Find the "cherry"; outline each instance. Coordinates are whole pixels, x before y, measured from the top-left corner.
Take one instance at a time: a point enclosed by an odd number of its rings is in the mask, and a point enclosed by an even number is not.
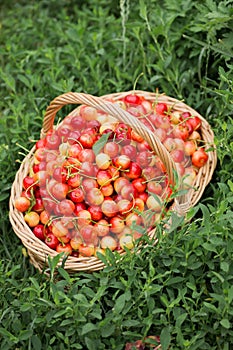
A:
[[[47,135],[46,138],[46,148],[53,150],[54,150],[58,149],[61,142],[60,136],[55,133],[54,133],[50,135]]]
[[[163,103],[157,103],[155,107],[155,109],[156,113],[160,115],[164,115],[167,114],[168,110],[167,104]]]
[[[58,205],[61,215],[62,214],[66,216],[70,216],[74,213],[75,207],[75,205],[73,201],[68,199],[63,199]]]
[[[69,186],[65,183],[57,183],[55,184],[54,184],[51,190],[53,197],[57,199],[57,200],[61,200],[65,198],[66,198],[67,192],[68,194]]]
[[[116,157],[119,153],[119,148],[120,148],[118,144],[115,142],[107,142],[104,146],[104,153],[110,156],[110,158],[112,158]]]
[[[85,128],[86,124],[86,122],[81,116],[77,115],[77,116],[72,117],[71,122],[72,127],[76,130],[79,130],[80,131]]]
[[[82,187],[85,192],[87,192],[92,189],[94,188],[98,188],[98,184],[96,180],[91,178],[84,178],[82,181]]]
[[[137,162],[131,162],[129,166],[129,172],[127,172],[127,177],[131,179],[135,179],[140,177],[142,173],[142,170],[140,166],[139,166]]]
[[[94,162],[95,158],[95,154],[93,150],[88,148],[84,148],[84,149],[79,150],[77,157],[78,158],[80,162],[86,162],[86,161],[90,162]]]
[[[34,235],[41,240],[44,241],[46,237],[45,236],[45,232],[46,232],[45,228],[43,224],[39,224],[35,226],[32,231],[33,231]]]
[[[116,233],[114,234],[118,234],[122,232],[125,226],[124,220],[119,216],[115,216],[110,219],[110,223],[111,227],[110,228],[111,232]]]
[[[103,213],[100,206],[96,205],[91,205],[88,209],[88,210],[91,214],[91,217],[93,221],[98,221],[102,219],[103,217]]]
[[[89,190],[86,195],[86,199],[89,205],[100,205],[102,204],[104,200],[104,196],[99,188],[93,188]]]
[[[205,165],[208,160],[208,154],[202,149],[200,149],[196,151],[192,154],[192,161],[193,165],[197,167],[198,168],[199,168]]]
[[[105,199],[102,204],[101,207],[102,212],[108,217],[112,217],[116,215],[118,212],[118,207],[115,201],[111,200],[109,200]]]
[[[82,134],[81,134],[79,138],[79,142],[81,143],[84,148],[87,148],[91,149],[93,146],[96,140],[96,136],[92,134],[88,133],[84,133]]]
[[[49,232],[46,236],[45,238],[45,242],[48,247],[54,250],[56,250],[56,248],[59,243],[59,241],[57,237],[56,236],[55,237],[53,233]]]
[[[76,188],[74,189],[70,192],[69,193],[69,198],[75,203],[80,203],[84,201],[85,196],[83,190],[80,188]]]
[[[123,101],[128,104],[135,105],[140,105],[142,102],[142,98],[139,96],[135,94],[129,94],[127,95],[123,98]]]
[[[29,199],[24,196],[21,196],[16,199],[14,204],[16,209],[21,212],[26,212],[29,208],[31,203]]]
[[[109,231],[109,224],[107,220],[103,219],[100,220],[94,224],[95,229],[98,236],[101,237],[108,235]]]
[[[128,145],[123,146],[121,150],[121,154],[124,155],[128,156],[131,160],[135,159],[136,155],[137,155],[137,151],[136,147],[130,144]]]
[[[133,180],[132,183],[132,184],[137,191],[137,192],[142,193],[145,191],[147,186],[145,182],[145,179],[144,179],[140,177],[137,177],[139,178]]]

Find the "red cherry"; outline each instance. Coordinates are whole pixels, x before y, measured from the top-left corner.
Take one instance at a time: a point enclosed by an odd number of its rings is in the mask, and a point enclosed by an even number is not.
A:
[[[82,149],[81,145],[79,143],[75,143],[68,149],[68,153],[69,157],[77,158],[77,160]]]
[[[73,174],[68,178],[67,183],[70,187],[75,188],[79,187],[81,183],[81,178],[79,174]]]
[[[99,188],[93,188],[89,190],[86,195],[86,199],[89,205],[100,205],[102,204],[104,200],[104,196]]]
[[[133,202],[127,199],[122,199],[117,202],[119,213],[122,215],[128,214],[131,209],[132,209],[133,203]]]
[[[75,203],[80,203],[84,201],[85,196],[83,190],[80,188],[76,188],[69,193],[69,198]]]
[[[56,246],[56,250],[58,253],[62,253],[62,252],[66,254],[67,255],[71,255],[72,253],[72,248],[70,244],[69,243],[65,243],[61,242]]]
[[[187,124],[191,125],[191,126],[194,131],[199,129],[200,128],[202,123],[201,119],[197,116],[195,116],[193,117],[188,119],[186,123]]]
[[[197,167],[198,168],[199,168],[205,165],[208,160],[208,155],[204,150],[200,149],[196,151],[195,151],[192,156],[192,161],[193,165]]]
[[[97,131],[95,132],[98,132],[101,125],[101,123],[97,120],[91,120],[87,122],[87,128],[93,128]]]
[[[64,126],[60,126],[57,130],[57,133],[60,138],[63,141],[61,142],[65,142],[67,141],[70,134],[70,128],[67,127],[63,125]]]
[[[33,207],[32,206],[32,210],[38,212],[42,212],[44,210],[44,206],[42,198],[39,197],[35,199],[35,203]]]
[[[95,175],[94,171],[94,167],[93,164],[87,161],[85,162],[83,162],[80,167],[80,175],[94,176]]]
[[[41,139],[37,141],[35,147],[36,145],[36,149],[43,148],[46,146],[46,139],[44,138],[45,139]]]
[[[14,204],[16,209],[21,212],[26,212],[29,208],[31,203],[29,199],[24,196],[20,196],[20,197],[16,199]]]
[[[123,145],[130,144],[131,140],[131,128],[127,125],[124,123],[119,123],[115,130],[115,133],[117,141],[119,141],[121,145]]]
[[[95,154],[93,150],[88,148],[89,149],[87,149],[83,148],[85,149],[81,149],[78,154],[77,158],[78,158],[80,162],[84,162],[88,161],[89,162],[94,162],[95,158]]]
[[[59,241],[57,237],[53,235],[55,234],[52,233],[48,233],[45,238],[45,242],[48,247],[52,249],[56,250],[56,248],[59,243]]]
[[[140,143],[144,140],[142,136],[139,135],[136,131],[132,130],[131,132],[131,136],[132,140],[137,142]]]
[[[33,164],[33,167],[32,168],[34,173],[36,173],[41,170],[46,170],[46,167],[47,165],[45,161],[41,161],[41,162],[37,164]]]
[[[163,103],[157,103],[155,109],[156,113],[160,115],[165,115],[168,111],[168,109],[167,104]]]
[[[57,166],[54,170],[52,176],[57,182],[61,182],[65,183],[67,181],[68,173],[68,172],[66,168],[61,166]]]
[[[147,186],[147,190],[149,193],[153,193],[157,195],[161,195],[163,191],[163,189],[161,185],[161,184],[154,180],[155,181],[152,181],[148,182]]]
[[[142,100],[143,99],[139,96],[135,94],[130,94],[126,96],[123,99],[124,102],[132,105],[137,105],[141,104]]]
[[[29,187],[31,188],[35,187],[36,183],[35,185],[35,181],[33,177],[27,176],[25,178],[24,176],[23,183],[23,187],[25,190],[29,188]]]
[[[43,241],[44,241],[46,237],[45,236],[45,231],[46,233],[45,226],[41,224],[36,225],[33,229],[33,232],[36,237]]]
[[[118,212],[118,207],[115,201],[111,200],[107,200],[105,199],[102,204],[101,207],[102,212],[108,217],[112,217],[116,215]]]
[[[132,181],[132,184],[137,191],[137,192],[142,193],[145,191],[147,186],[145,182],[145,179],[144,179],[140,177]]]
[[[130,184],[123,186],[120,193],[123,199],[127,199],[131,201],[132,199],[137,197],[138,195],[138,193],[134,186],[130,183]]]
[[[55,184],[54,184],[51,190],[52,194],[57,200],[61,200],[65,198],[66,198],[66,196],[68,192],[69,188],[67,184],[63,183],[57,183]]]
[[[46,137],[46,148],[53,150],[54,150],[58,149],[61,142],[61,140],[59,136],[57,134],[53,133],[54,134],[48,135]]]
[[[114,234],[119,234],[124,230],[125,226],[124,220],[119,216],[115,216],[110,219],[110,226],[111,224],[110,228],[111,232],[116,233]]]
[[[112,158],[116,157],[119,153],[119,145],[115,142],[107,142],[104,147],[104,153],[105,153],[111,157],[109,158]]]
[[[92,134],[86,133],[80,135],[79,142],[84,146],[82,147],[91,149],[93,146],[96,140],[96,136]]]
[[[105,186],[109,184],[112,180],[112,178],[111,173],[107,170],[98,170],[96,177],[97,177],[97,181],[100,186]]]
[[[80,131],[85,128],[86,124],[86,121],[80,116],[73,116],[71,120],[71,124],[74,129]]]
[[[81,134],[82,133],[78,130],[73,130],[75,131],[70,131],[69,136],[67,140],[67,142],[71,145],[75,144],[77,143],[79,138]]]
[[[114,158],[113,161],[114,166],[120,169],[123,169],[124,170],[128,168],[130,164],[131,161],[129,156],[123,154],[121,155],[120,155]]]
[[[74,215],[75,213],[76,217],[81,210],[86,210],[87,208],[86,204],[83,202],[78,202],[80,203],[75,203]]]
[[[139,152],[141,152],[149,150],[151,151],[152,150],[150,146],[147,141],[143,140],[142,142],[137,144],[137,148]]]
[[[138,164],[139,163],[133,162],[131,162],[129,166],[129,172],[127,172],[127,177],[131,179],[135,179],[140,177],[142,173],[142,169],[141,168]]]
[[[100,206],[96,205],[91,205],[88,209],[88,210],[91,214],[91,217],[93,221],[98,221],[102,219],[103,217],[103,213]]]
[[[171,153],[170,154],[172,158],[175,162],[180,163],[184,160],[184,151],[176,149],[176,150],[171,151]]]
[[[68,199],[63,199],[58,205],[59,210],[62,215],[66,216],[70,216],[74,213],[75,207],[75,205],[73,201]]]
[[[138,154],[136,158],[136,162],[140,165],[139,166],[143,168],[148,167],[151,161],[151,155],[149,151],[143,151],[139,153]]]
[[[122,147],[121,152],[122,155],[124,155],[128,156],[131,160],[135,159],[136,155],[137,155],[137,151],[136,147],[130,144],[131,145],[126,145]]]

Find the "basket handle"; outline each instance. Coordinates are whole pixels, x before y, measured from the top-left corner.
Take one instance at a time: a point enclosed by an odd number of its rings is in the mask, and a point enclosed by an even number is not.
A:
[[[43,123],[43,127],[41,131],[41,137],[45,137],[46,133],[53,127],[55,117],[57,112],[64,106],[68,104],[82,104],[90,106],[105,112],[116,118],[121,122],[123,122],[129,125],[141,136],[147,141],[154,151],[160,158],[165,166],[168,174],[169,180],[174,184],[174,175],[173,170],[177,171],[176,166],[169,153],[165,147],[161,142],[157,136],[150,130],[139,120],[121,108],[117,104],[104,100],[103,98],[94,96],[89,94],[72,92],[68,92],[57,97],[53,100],[47,108],[45,114]]]

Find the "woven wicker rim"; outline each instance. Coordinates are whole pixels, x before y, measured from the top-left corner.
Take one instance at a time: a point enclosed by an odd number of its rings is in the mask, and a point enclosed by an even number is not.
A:
[[[197,112],[186,104],[168,96],[155,93],[138,90],[110,94],[100,97],[94,96],[82,93],[76,93],[70,92],[57,97],[51,102],[46,111],[41,132],[41,137],[44,137],[48,130],[52,128],[56,114],[64,105],[71,104],[83,104],[88,105],[103,111],[115,117],[120,121],[127,123],[147,141],[155,152],[163,162],[166,167],[169,178],[173,181],[173,170],[176,170],[176,166],[171,158],[169,153],[160,141],[144,124],[127,112],[122,109],[116,104],[108,101],[110,99],[117,101],[130,93],[134,93],[152,102],[164,102],[170,107],[180,112],[185,111],[189,111],[192,115],[196,115],[200,117],[202,121],[202,129],[201,127],[202,139],[210,146],[214,146],[214,135],[208,122]],[[14,207],[15,199],[20,196],[22,189],[22,180],[28,173],[30,165],[36,147],[33,147],[29,154],[25,157],[16,175],[11,191],[9,216],[14,231],[28,251],[32,264],[40,270],[46,269],[48,256],[54,257],[58,253],[51,249],[43,242],[33,235],[31,230],[24,220],[23,214],[17,211]],[[209,157],[207,164],[199,170],[194,186],[197,190],[191,189],[186,196],[176,198],[172,209],[182,215],[198,202],[211,179],[216,165],[217,160],[216,149],[208,153]],[[72,273],[80,271],[97,271],[104,268],[104,263],[96,257],[78,257],[69,256],[65,263],[65,269]],[[75,115],[79,107],[76,107],[69,115]],[[150,236],[154,235],[155,229],[149,233]],[[124,254],[124,251],[119,251],[120,255]]]

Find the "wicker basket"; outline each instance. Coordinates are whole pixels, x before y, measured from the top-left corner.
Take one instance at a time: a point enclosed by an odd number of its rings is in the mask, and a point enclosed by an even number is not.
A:
[[[166,168],[169,179],[173,181],[174,173],[176,166],[169,153],[157,137],[139,120],[118,106],[118,104],[109,102],[109,99],[117,101],[130,93],[134,93],[150,101],[164,102],[170,107],[180,112],[187,111],[200,117],[202,121],[202,126],[201,130],[202,138],[208,145],[214,146],[214,136],[210,126],[204,118],[189,106],[173,98],[155,93],[140,91],[130,91],[126,92],[109,94],[101,97],[97,97],[82,93],[66,93],[54,99],[48,107],[45,114],[43,125],[41,132],[41,137],[44,137],[48,131],[52,128],[56,114],[64,105],[71,104],[81,104],[88,105],[108,113],[119,120],[128,124],[149,143],[156,154],[160,157]],[[27,249],[32,264],[41,271],[47,267],[48,256],[54,257],[58,253],[51,249],[43,242],[34,236],[30,228],[24,220],[23,214],[17,211],[14,207],[15,199],[19,197],[22,191],[22,183],[23,179],[28,173],[30,164],[36,147],[33,147],[29,154],[24,159],[16,175],[12,188],[10,200],[10,209],[9,216],[13,229],[24,245]],[[193,206],[199,201],[207,185],[210,181],[216,165],[217,158],[215,149],[207,153],[209,154],[208,162],[199,171],[194,185],[195,189],[189,190],[188,194],[175,198],[172,209],[182,215],[183,215]],[[104,268],[104,263],[96,257],[78,257],[69,256],[65,263],[65,268],[68,272],[89,271],[96,271]],[[76,115],[78,107],[76,107],[69,115]],[[155,230],[147,234],[153,235]],[[124,254],[123,250],[118,253]]]

